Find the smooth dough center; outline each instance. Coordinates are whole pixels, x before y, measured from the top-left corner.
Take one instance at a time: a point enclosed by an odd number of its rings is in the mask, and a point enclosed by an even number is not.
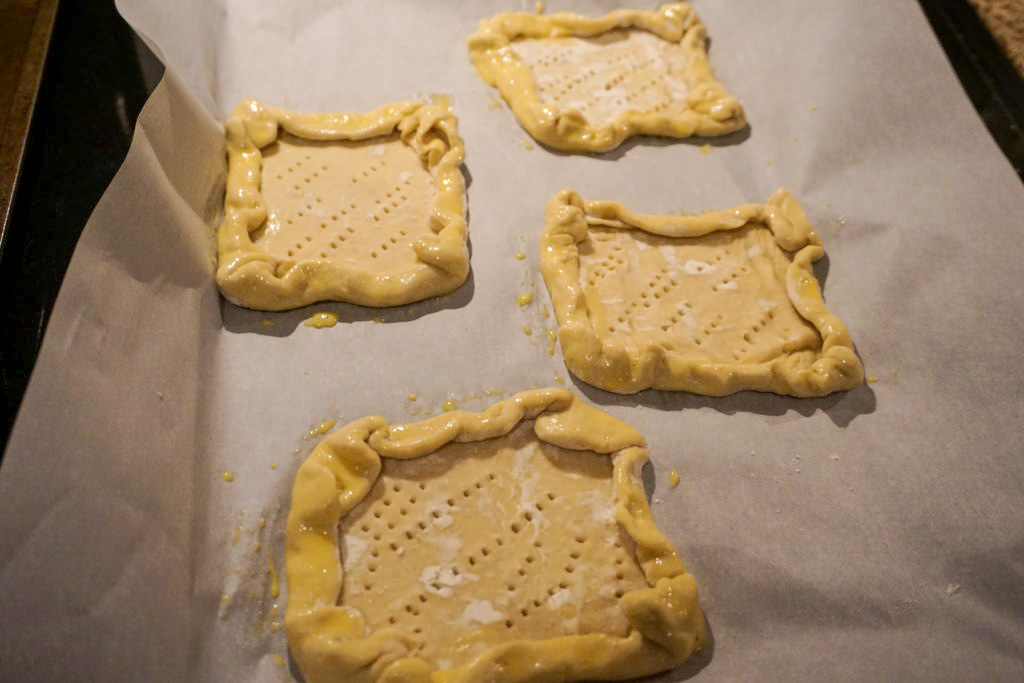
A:
[[[608,125],[627,111],[677,116],[688,110],[686,81],[687,51],[681,44],[666,41],[649,32],[641,30],[614,30],[594,38],[562,38],[522,39],[512,43],[512,48],[532,71],[542,103],[555,105],[561,110],[577,108],[592,125]]]
[[[391,627],[424,639],[416,654],[443,670],[494,645],[511,640],[532,640],[597,632],[625,636],[629,627],[618,600],[626,591],[647,586],[631,540],[615,521],[611,459],[593,453],[564,450],[537,440],[528,421],[505,437],[474,443],[449,445],[430,455],[407,461],[385,458],[382,474],[366,498],[340,524],[344,585],[340,604],[361,611],[370,630]]]
[[[403,270],[415,266],[418,261],[412,246],[418,238],[430,233],[430,206],[437,189],[432,174],[426,170],[418,155],[395,135],[383,136],[364,141],[311,141],[282,133],[277,141],[263,150],[261,192],[268,211],[266,222],[252,234],[254,244],[267,250],[281,263],[320,259],[375,272]]]
[[[590,227],[588,238],[578,245],[581,282],[597,336],[643,347],[652,343],[683,355],[725,363],[769,361],[782,355],[803,352],[816,353],[822,342],[817,330],[796,312],[786,291],[786,272],[791,262],[765,226],[751,225],[737,230],[721,231],[698,238],[679,239],[657,236],[635,230]]]

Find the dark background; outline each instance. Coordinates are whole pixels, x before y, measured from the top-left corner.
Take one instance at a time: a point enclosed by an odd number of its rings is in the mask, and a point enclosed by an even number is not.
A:
[[[32,122],[21,176],[16,189],[8,230],[0,247],[0,290],[5,294],[0,339],[0,459],[35,361],[52,307],[78,238],[90,214],[127,153],[135,121],[160,72],[153,56],[136,38],[114,9],[113,1],[65,2],[59,8]],[[919,0],[975,107],[1019,175],[1024,179],[1024,84],[966,1]]]

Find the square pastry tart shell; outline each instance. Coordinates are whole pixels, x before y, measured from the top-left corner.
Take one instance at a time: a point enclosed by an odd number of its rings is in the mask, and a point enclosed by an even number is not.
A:
[[[723,135],[743,128],[746,124],[744,112],[738,100],[727,92],[715,77],[706,52],[706,28],[688,3],[669,3],[654,11],[620,9],[595,18],[569,13],[542,15],[526,13],[504,13],[483,21],[468,42],[470,55],[476,69],[485,82],[498,89],[520,123],[534,139],[558,150],[600,152],[613,149],[633,135],[651,135],[677,138]],[[596,38],[613,31],[643,30],[665,41],[679,44],[688,50],[682,77],[688,89],[685,110],[669,112],[627,110],[610,123],[601,125],[588,121],[577,108],[562,109],[542,100],[534,74],[515,49],[514,41],[522,39]]]
[[[650,388],[722,396],[746,389],[811,398],[851,388],[863,382],[863,369],[846,326],[827,309],[811,265],[825,254],[822,243],[795,197],[781,188],[764,204],[745,204],[728,210],[683,216],[638,215],[614,201],[585,201],[573,190],[564,190],[549,201],[546,227],[540,242],[542,271],[559,325],[559,341],[569,372],[589,384],[617,393],[633,393]],[[595,275],[585,273],[580,260],[599,253],[596,232],[613,245]],[[645,315],[652,310],[668,312],[667,318],[620,335],[617,325],[633,326],[630,315]],[[603,277],[616,268],[624,269],[610,300],[594,301]],[[596,306],[621,305],[630,287],[639,291],[616,320],[602,319]],[[635,256],[661,260],[661,268],[627,265],[623,242],[641,251]],[[705,248],[711,261],[727,256],[734,260],[713,264],[694,259],[679,263],[678,250]],[[758,238],[753,247],[741,246],[733,256],[721,246],[727,239]],[[745,326],[731,318],[742,304],[755,310],[755,320]],[[731,328],[738,341],[732,348],[715,348],[715,341]],[[764,302],[757,295],[767,286],[778,299]],[[703,311],[692,308],[698,297],[704,303]],[[759,267],[752,261],[756,256],[767,262]]]
[[[456,128],[456,118],[446,107],[420,102],[407,102],[383,106],[367,113],[300,114],[249,100],[237,106],[226,124],[228,167],[224,219],[217,233],[218,251],[217,283],[224,296],[235,304],[258,310],[286,310],[330,299],[374,307],[399,305],[451,292],[465,281],[469,268],[464,175],[461,170],[465,150]],[[413,151],[437,189],[425,210],[422,222],[430,226],[418,237],[407,240],[410,253],[399,267],[370,269],[370,258],[340,260],[312,254],[276,255],[253,240],[255,235],[268,221],[268,210],[262,190],[263,150],[279,139],[279,130],[301,141],[337,141],[341,144],[399,141]],[[325,215],[321,226],[326,229],[333,218]],[[301,236],[294,246],[298,252],[305,244]],[[382,248],[393,246],[384,234]],[[332,188],[327,187],[326,200],[332,200]]]
[[[289,593],[285,624],[291,651],[307,681],[383,681],[411,683],[511,682],[632,678],[673,668],[702,647],[707,635],[695,583],[672,544],[655,524],[640,481],[640,470],[647,459],[644,438],[630,426],[580,401],[568,390],[555,388],[526,391],[477,413],[453,411],[410,425],[390,425],[381,417],[366,417],[334,431],[318,444],[296,475],[287,527],[286,569]],[[474,566],[482,583],[522,558],[499,559],[501,542],[497,530],[476,541],[489,544],[492,550],[473,548],[478,557],[501,562],[488,570],[470,558],[461,575],[430,566],[418,579],[435,585],[402,609],[390,610],[387,585],[368,590],[362,612],[343,603],[348,578],[342,556],[354,548],[379,566],[357,580],[362,582],[389,569],[418,587],[413,538],[417,538],[414,507],[425,507],[432,490],[416,486],[416,480],[385,479],[381,469],[417,466],[448,452],[453,467],[484,457],[473,447],[490,448],[486,442],[502,443],[512,433],[539,449],[553,449],[589,466],[607,468],[608,526],[617,531],[616,550],[629,546],[636,587],[613,592],[608,585],[591,586],[618,615],[622,626],[614,634],[587,627],[581,633],[535,638],[494,636],[511,622],[497,623],[466,636],[454,661],[432,662],[418,655],[427,640],[445,635],[452,623],[426,623],[426,632],[402,627],[431,601],[454,600],[451,590]],[[505,551],[516,552],[508,541],[526,538],[526,527],[564,532],[573,557],[580,558],[571,536],[581,543],[579,521],[555,513],[556,495],[570,489],[548,488],[547,506],[526,507],[525,517],[498,520],[519,536],[507,538]],[[455,532],[458,522],[447,517],[480,495],[482,505],[492,495],[461,481],[446,501],[420,521],[418,529],[432,529],[424,521]],[[383,531],[395,539],[352,543],[339,532],[347,521],[368,533]],[[497,495],[525,473],[500,471],[481,478]],[[599,549],[596,564],[615,573],[612,557]],[[551,571],[550,561],[526,557],[533,571]],[[562,552],[561,542],[545,543],[544,552]],[[437,477],[441,485],[459,473],[453,469]],[[580,473],[564,470],[579,489]],[[374,513],[346,520],[348,514],[373,509]],[[541,528],[535,516],[553,515]],[[388,611],[367,616],[366,610]],[[524,491],[512,493],[518,502]],[[519,571],[525,582],[531,573]]]

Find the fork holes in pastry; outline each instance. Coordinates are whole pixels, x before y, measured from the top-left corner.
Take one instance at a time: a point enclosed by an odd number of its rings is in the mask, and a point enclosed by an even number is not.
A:
[[[526,559],[525,557],[525,562],[529,564],[533,563],[537,559],[532,555],[527,555]]]
[[[505,624],[506,628],[511,629],[513,625],[513,624],[512,620],[505,620]]]
[[[327,257],[327,256],[326,252],[321,252],[320,255],[321,258],[326,259]]]
[[[475,556],[470,555],[468,559],[468,563],[472,566],[476,566],[476,560]]]
[[[517,522],[513,522],[510,526],[512,532],[517,534],[520,532],[521,528],[520,524]]]
[[[579,559],[581,555],[578,551],[574,550],[570,552],[570,557],[575,560]]]

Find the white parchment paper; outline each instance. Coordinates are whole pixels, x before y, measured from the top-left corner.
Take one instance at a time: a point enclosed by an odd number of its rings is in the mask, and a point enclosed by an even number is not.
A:
[[[538,268],[537,242],[547,198],[566,186],[649,213],[702,210],[763,201],[784,185],[802,201],[829,251],[819,269],[829,307],[848,323],[873,384],[815,401],[746,393],[721,399],[654,392],[624,398],[577,384],[579,394],[642,430],[651,446],[654,511],[697,577],[714,640],[702,655],[656,680],[1018,680],[1024,677],[1024,461],[1020,441],[1024,190],[976,116],[915,2],[698,1],[718,75],[747,108],[750,130],[713,141],[639,140],[601,156],[562,155],[520,144],[527,136],[471,68],[464,42],[481,18],[507,9],[533,9],[533,2],[293,2],[120,0],[120,10],[167,63],[166,77],[144,108],[128,158],[90,219],[71,264],[0,473],[0,678],[5,680],[280,681],[295,676],[280,629],[287,586],[275,597],[291,479],[319,422],[381,414],[398,423],[438,412],[450,395],[465,409],[480,409],[502,392],[572,381],[543,336],[553,325]],[[221,123],[237,101],[251,97],[299,111],[362,110],[428,93],[450,93],[466,145],[473,273],[466,285],[448,297],[382,312],[333,303],[278,315],[241,310],[220,299],[212,281],[212,233],[220,217],[225,167]],[[343,323],[322,331],[301,325],[315,309],[339,312]],[[603,13],[615,3],[550,0],[548,9]],[[515,297],[533,291],[535,304],[520,310]],[[683,474],[679,489],[667,488],[671,468]]]

